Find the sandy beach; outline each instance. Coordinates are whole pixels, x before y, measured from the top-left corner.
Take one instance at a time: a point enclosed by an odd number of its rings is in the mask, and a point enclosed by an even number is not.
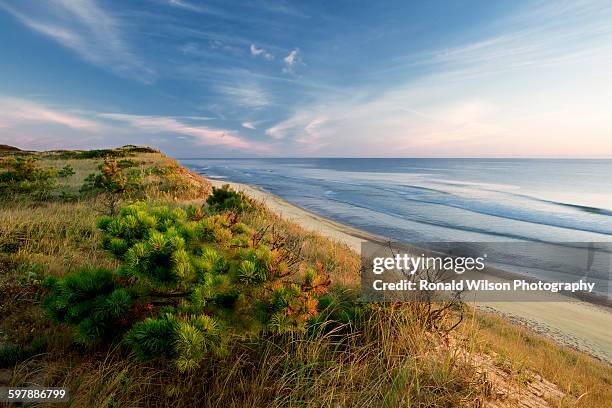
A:
[[[612,364],[612,313],[609,308],[557,294],[551,294],[551,301],[525,302],[490,302],[478,304],[477,307],[502,314],[517,323],[522,324],[558,342],[585,352]],[[383,242],[384,238],[327,219],[296,206],[272,194],[250,185],[210,179],[214,186],[228,185],[263,203],[276,213],[284,218],[292,221],[307,229],[321,234],[331,239],[345,244],[359,253],[364,240]],[[496,277],[496,281],[504,278]]]

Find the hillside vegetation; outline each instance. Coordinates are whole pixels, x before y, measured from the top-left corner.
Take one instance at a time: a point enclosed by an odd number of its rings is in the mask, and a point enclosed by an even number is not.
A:
[[[17,152],[21,151],[19,148],[12,146],[4,144],[0,144],[0,152]]]
[[[607,407],[612,406],[612,368],[585,355],[556,345],[497,316],[481,313],[459,304],[363,304],[358,301],[359,256],[350,249],[279,218],[260,203],[226,188],[213,190],[207,181],[159,152],[146,147],[128,146],[116,149],[33,153],[5,152],[0,160],[0,384],[66,387],[70,390],[70,406],[122,407],[141,406],[216,406],[223,407],[328,406],[435,407],[480,406],[564,406]]]

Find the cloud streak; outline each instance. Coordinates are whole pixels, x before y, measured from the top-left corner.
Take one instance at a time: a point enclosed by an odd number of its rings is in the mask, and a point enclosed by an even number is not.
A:
[[[233,149],[250,150],[259,152],[267,150],[267,146],[263,144],[255,144],[240,137],[231,131],[201,126],[190,125],[175,118],[166,116],[159,116],[139,115],[116,113],[103,113],[98,115],[103,118],[124,123],[138,130],[149,133],[171,133],[193,137],[198,144],[208,146],[225,146]]]
[[[40,104],[26,100],[15,98],[5,98],[0,100],[0,119],[5,123],[5,127],[16,126],[26,123],[42,123],[60,125],[77,130],[86,131],[98,131],[102,128],[98,122],[56,109]]]
[[[168,4],[175,7],[191,11],[198,12],[203,12],[204,10],[203,8],[192,4],[182,0],[168,0]]]
[[[610,6],[573,5],[560,9],[553,3],[533,11],[538,17],[532,18],[530,13],[520,14],[500,23],[492,35],[452,47],[397,59],[385,69],[373,72],[378,81],[360,84],[342,95],[322,93],[314,100],[297,107],[285,118],[266,130],[264,134],[287,145],[286,149],[300,155],[313,153],[326,156],[504,156],[574,156],[583,157],[612,155],[612,146],[604,141],[612,135],[612,125],[605,107],[612,103],[612,80],[608,72],[612,62],[612,28],[607,22],[612,15]],[[428,67],[422,75],[402,78],[394,73],[416,66]],[[379,79],[383,74],[394,78],[393,86],[382,87]]]
[[[51,0],[47,2],[33,2],[29,0],[25,0],[9,5],[6,1],[0,1],[0,7],[8,12],[28,28],[43,35],[65,47],[73,51],[85,61],[121,76],[133,78],[146,83],[154,81],[157,76],[156,72],[141,62],[139,58],[130,48],[125,41],[120,22],[103,9],[93,0]]]
[[[16,144],[28,148],[54,148],[74,146],[81,146],[88,141],[97,143],[117,143],[110,139],[115,139],[124,144],[134,140],[154,140],[154,135],[166,136],[170,135],[180,138],[189,138],[194,145],[215,147],[253,154],[271,153],[272,149],[270,144],[250,141],[242,137],[236,131],[201,125],[213,118],[194,116],[177,117],[173,116],[140,115],[121,113],[103,113],[91,111],[78,111],[65,108],[57,108],[33,101],[18,98],[0,97],[0,128],[4,129],[0,137],[0,143]],[[246,122],[244,128],[256,129],[254,124]],[[48,126],[61,126],[59,133]],[[60,131],[63,127],[67,131]]]
[[[250,82],[248,83],[244,83],[224,85],[217,86],[217,91],[229,102],[234,106],[242,107],[256,110],[270,106],[271,102],[268,94],[255,82]]]

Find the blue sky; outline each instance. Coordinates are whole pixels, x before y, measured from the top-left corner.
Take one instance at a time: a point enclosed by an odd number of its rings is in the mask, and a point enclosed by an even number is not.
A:
[[[464,157],[612,157],[612,3],[605,1],[542,2],[524,1],[425,1],[421,2],[323,1],[244,1],[150,0],[128,1],[92,0],[0,0],[0,142],[32,149],[85,148],[144,143],[181,157],[301,156]]]

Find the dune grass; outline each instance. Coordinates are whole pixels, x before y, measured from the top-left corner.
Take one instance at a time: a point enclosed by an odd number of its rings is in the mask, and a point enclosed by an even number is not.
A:
[[[493,313],[477,312],[472,314],[472,323],[465,326],[474,350],[494,356],[494,362],[499,367],[526,381],[535,373],[558,385],[560,389],[568,396],[560,401],[551,401],[561,406],[604,407],[612,405],[612,367],[581,352],[557,345],[551,340],[532,332],[528,328],[512,324],[502,317]],[[532,374],[526,374],[528,369]]]
[[[408,305],[364,305],[351,321],[325,323],[313,332],[278,335],[268,334],[256,339],[235,338],[226,357],[211,357],[195,372],[180,374],[164,360],[140,361],[116,343],[85,347],[74,342],[70,328],[51,324],[39,305],[44,292],[40,282],[47,275],[61,276],[81,266],[92,265],[114,269],[118,262],[100,248],[101,238],[95,222],[105,210],[104,201],[99,195],[86,195],[67,202],[60,197],[61,190],[77,195],[86,176],[98,170],[103,158],[80,159],[60,153],[38,154],[40,167],[73,167],[75,174],[61,181],[52,197],[42,202],[26,196],[3,197],[0,201],[0,359],[0,382],[16,386],[39,385],[68,387],[72,396],[70,406],[209,406],[232,407],[309,406],[453,407],[460,406],[519,406],[527,400],[523,393],[538,375],[555,384],[559,392],[544,395],[542,401],[552,406],[612,407],[612,368],[585,355],[559,346],[497,316],[467,310],[463,325],[451,334],[430,329],[419,309]],[[307,231],[258,205],[241,215],[241,221],[258,231],[270,227],[300,248],[300,267],[320,264],[331,274],[333,291],[339,302],[355,302],[359,280],[359,257],[346,246]],[[134,152],[116,160],[125,160],[129,170],[139,172],[142,189],[134,197],[124,197],[125,202],[140,199],[172,206],[188,203],[201,205],[211,189],[207,182],[156,152]]]

